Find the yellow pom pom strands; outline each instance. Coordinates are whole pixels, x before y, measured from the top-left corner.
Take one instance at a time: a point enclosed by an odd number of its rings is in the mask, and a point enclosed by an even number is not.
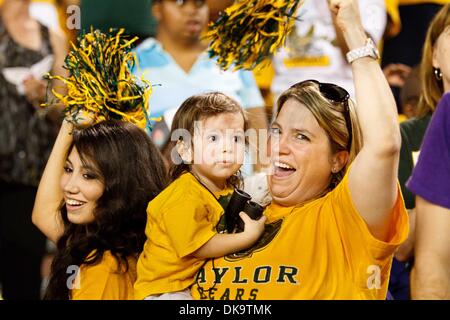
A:
[[[97,30],[80,36],[76,47],[72,42],[72,47],[65,61],[65,68],[71,73],[68,78],[48,75],[48,79],[56,79],[61,81],[65,84],[67,93],[63,95],[52,90],[54,95],[65,107],[65,114],[70,116],[72,121],[76,123],[78,118],[82,117],[83,113],[89,113],[93,118],[94,122],[105,120],[121,120],[131,122],[142,128],[146,126],[150,129],[150,120],[156,120],[150,118],[148,110],[148,103],[152,88],[149,82],[132,75],[131,70],[136,63],[136,56],[131,50],[132,43],[136,41],[137,37],[130,40],[123,36],[124,30],[122,29],[117,32],[110,30],[110,34],[104,34]]]
[[[286,37],[293,28],[297,11],[303,1],[299,0],[236,0],[234,4],[225,10],[216,22],[210,24],[205,37],[210,42],[209,51],[210,57],[218,57],[218,63],[222,69],[227,70],[234,64],[234,70],[241,69],[253,70],[267,58],[273,55],[285,43]]]

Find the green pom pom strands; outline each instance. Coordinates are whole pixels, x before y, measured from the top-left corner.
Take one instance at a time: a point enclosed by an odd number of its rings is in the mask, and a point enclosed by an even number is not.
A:
[[[297,11],[304,0],[236,0],[234,4],[226,9],[216,22],[211,23],[205,36],[206,40],[210,41],[209,52],[210,57],[218,57],[218,63],[222,69],[227,70],[233,65],[235,70],[242,69],[252,70],[256,68],[267,58],[271,56],[285,43],[286,37],[293,28]]]
[[[151,130],[150,120],[158,120],[151,118],[147,109],[152,87],[148,81],[133,76],[131,70],[137,62],[131,46],[138,38],[127,40],[123,34],[124,30],[115,31],[111,29],[109,34],[104,34],[97,30],[78,36],[78,46],[72,43],[72,47],[65,61],[65,68],[71,73],[68,78],[48,75],[47,79],[54,79],[62,81],[66,87],[66,93],[62,94],[52,91],[57,100],[65,106],[65,115],[70,115],[72,121],[76,123],[83,117],[83,113],[88,113],[93,119],[94,123],[105,120],[119,120],[131,122],[142,128],[146,127]]]

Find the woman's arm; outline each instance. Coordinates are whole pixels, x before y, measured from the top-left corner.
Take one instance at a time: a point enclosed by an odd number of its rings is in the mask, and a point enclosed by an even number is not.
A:
[[[450,210],[429,202],[418,196],[416,198],[416,216],[417,214],[415,253],[415,261],[411,281],[411,293],[413,299],[450,299]]]
[[[196,251],[192,254],[197,258],[203,259],[220,257],[246,249],[255,243],[263,233],[266,217],[262,216],[259,220],[252,220],[248,215],[241,211],[240,216],[244,222],[244,231],[239,233],[229,234],[217,234]]]
[[[63,172],[68,150],[72,140],[73,125],[64,120],[53,148],[41,179],[38,189],[32,214],[32,221],[50,240],[56,243],[64,231],[63,223],[60,216],[59,207],[63,198],[63,193],[60,186],[60,180]]]
[[[389,227],[392,209],[397,199],[397,177],[399,154],[401,142],[399,127],[397,120],[397,110],[395,101],[378,61],[369,57],[363,57],[352,62],[352,68],[356,92],[357,112],[363,138],[363,147],[353,163],[349,177],[349,187],[355,206],[367,224],[372,234],[380,240],[386,240],[389,236]],[[336,22],[341,29],[346,42],[350,50],[364,46],[367,37],[363,29],[359,15],[358,2],[354,0],[330,0],[331,11],[336,15]]]

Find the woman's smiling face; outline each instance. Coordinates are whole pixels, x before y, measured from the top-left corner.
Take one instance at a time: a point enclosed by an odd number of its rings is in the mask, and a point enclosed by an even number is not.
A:
[[[95,221],[94,212],[98,200],[102,195],[104,191],[104,183],[102,182],[100,173],[94,164],[89,162],[83,163],[75,146],[71,151],[66,161],[63,174],[60,181],[60,186],[63,191],[65,204],[67,211],[68,220],[72,223],[77,224],[87,224]]]
[[[269,188],[274,202],[284,206],[292,206],[313,199],[322,193],[329,186],[331,178],[331,163],[332,154],[329,139],[324,129],[320,127],[310,110],[295,99],[289,99],[284,104],[270,130],[269,147],[273,171],[269,178]]]

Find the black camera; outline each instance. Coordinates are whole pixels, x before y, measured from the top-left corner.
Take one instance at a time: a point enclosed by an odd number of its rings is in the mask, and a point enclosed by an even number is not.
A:
[[[254,220],[258,220],[262,216],[264,209],[262,206],[255,202],[251,201],[251,196],[245,192],[239,189],[235,189],[226,209],[225,213],[227,232],[230,233],[236,232],[237,233],[244,231],[244,223],[238,214],[242,211],[245,212],[248,216]]]

